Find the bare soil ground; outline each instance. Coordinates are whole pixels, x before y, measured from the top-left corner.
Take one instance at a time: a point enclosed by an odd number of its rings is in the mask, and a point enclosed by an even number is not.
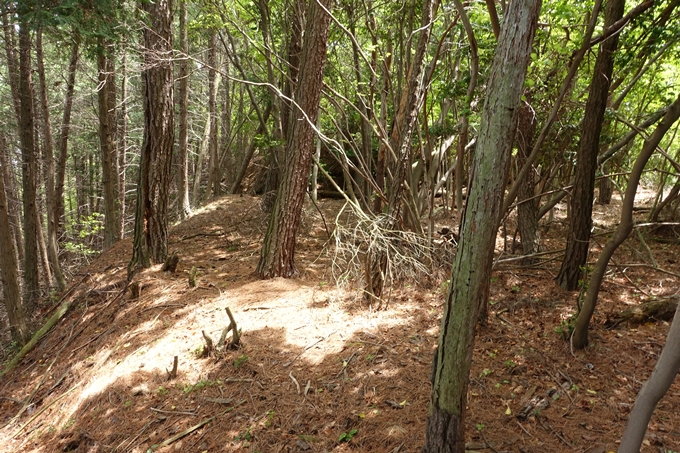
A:
[[[391,290],[389,308],[377,311],[364,304],[357,286],[336,287],[331,270],[332,246],[318,212],[307,213],[297,249],[299,279],[259,281],[253,275],[267,221],[257,198],[228,196],[208,206],[171,230],[170,249],[181,254],[176,273],[163,273],[158,265],[136,276],[142,295],[135,301],[126,287],[126,266],[130,256],[131,240],[121,241],[77,274],[64,298],[75,301],[75,307],[13,371],[0,380],[0,452],[371,452],[416,453],[422,448],[429,398],[432,355],[437,341],[445,287],[441,278],[424,278],[417,282],[401,282]],[[650,258],[637,237],[629,240],[618,252],[604,284],[591,332],[591,344],[585,351],[572,351],[560,334],[564,322],[574,311],[578,294],[560,290],[553,282],[564,245],[564,209],[558,210],[549,230],[544,232],[544,248],[557,253],[543,255],[537,265],[526,267],[512,257],[513,220],[506,225],[506,237],[499,235],[488,322],[477,331],[468,399],[468,449],[489,452],[615,452],[636,394],[651,371],[665,341],[668,323],[652,322],[636,327],[605,328],[607,316],[651,298],[676,295],[678,283],[677,243],[674,238],[647,242],[662,272],[643,266]],[[642,452],[680,451],[680,382],[676,382],[655,411]],[[203,356],[206,335],[216,342],[229,322],[224,307],[230,307],[241,330],[243,346]],[[592,262],[617,219],[619,201],[596,209]],[[529,411],[528,418],[517,418],[518,412],[534,397],[544,398],[549,407]],[[342,203],[325,199],[319,203],[329,226]],[[61,301],[44,304],[41,315],[47,318]],[[188,282],[192,268],[196,269],[198,285],[192,289]],[[177,377],[168,379],[175,355],[178,359]]]

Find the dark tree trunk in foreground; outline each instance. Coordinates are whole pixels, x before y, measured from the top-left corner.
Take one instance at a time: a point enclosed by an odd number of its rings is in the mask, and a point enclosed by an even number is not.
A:
[[[477,149],[475,153],[470,191],[462,223],[458,249],[452,271],[452,283],[443,315],[439,344],[433,369],[433,383],[430,408],[427,423],[424,453],[463,453],[465,449],[465,409],[475,330],[479,307],[488,297],[490,278],[498,219],[503,199],[506,178],[498,175],[506,175],[513,142],[519,104],[541,4],[541,0],[517,0],[509,3],[488,81],[487,96],[483,110]]]
[[[627,425],[617,453],[639,453],[650,419],[657,404],[673,383],[680,370],[680,304],[677,309],[667,337],[666,343],[662,350],[656,365],[649,379],[643,386],[636,399],[633,409],[630,414]]]
[[[314,134],[313,125],[318,115],[323,79],[330,17],[315,0],[310,0],[307,15],[307,21],[300,72],[300,76],[295,95],[299,108],[293,108],[290,113],[294,119],[291,123],[291,129],[286,151],[286,160],[270,221],[256,272],[261,278],[290,277],[296,273],[294,262],[295,244],[314,151]],[[319,1],[326,9],[330,8],[331,0]]]
[[[171,0],[159,0],[155,2],[143,2],[143,8],[148,18],[149,28],[144,28],[144,69],[143,74],[144,135],[141,153],[134,232],[133,255],[128,267],[129,278],[137,268],[165,262],[167,254],[169,185],[174,135],[172,41],[172,7]]]
[[[18,264],[15,246],[12,238],[7,200],[5,195],[4,174],[4,168],[0,168],[0,251],[0,276],[2,281],[3,295],[13,340],[21,346],[25,344],[31,336],[26,324],[25,314],[20,293]],[[0,154],[5,152],[5,141],[3,136],[0,140]]]
[[[20,61],[19,93],[20,103],[20,114],[19,125],[22,159],[22,175],[24,219],[24,251],[25,255],[24,264],[24,302],[30,309],[40,293],[38,263],[38,232],[39,224],[37,207],[36,170],[36,157],[34,127],[33,89],[30,51],[31,43],[29,25],[25,21],[21,21],[19,33]]]
[[[583,273],[582,268],[586,263],[589,249],[592,224],[592,210],[599,144],[612,74],[614,54],[618,44],[618,33],[601,43],[596,62],[583,121],[581,137],[577,154],[577,162],[574,187],[570,207],[570,223],[565,254],[561,268],[556,279],[559,285],[566,290],[577,290]],[[609,0],[605,13],[605,29],[623,16],[625,0]]]
[[[624,197],[621,210],[621,218],[616,230],[603,249],[592,272],[583,304],[575,322],[572,342],[574,349],[583,349],[588,343],[588,328],[590,320],[594,312],[600,287],[609,262],[615,251],[625,240],[633,229],[634,224],[633,213],[634,201],[637,190],[645,165],[657,148],[666,133],[680,117],[680,97],[678,97],[668,110],[664,118],[649,138],[644,145],[633,165]]]

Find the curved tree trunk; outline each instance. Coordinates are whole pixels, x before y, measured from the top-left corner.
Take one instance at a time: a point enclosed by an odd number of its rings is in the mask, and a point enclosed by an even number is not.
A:
[[[141,153],[132,259],[128,266],[129,278],[138,267],[148,267],[153,263],[158,264],[164,262],[167,256],[169,186],[174,135],[173,88],[172,45],[172,9],[171,0],[158,0],[154,2],[143,2],[143,9],[148,16],[150,28],[144,28],[144,59],[145,69],[143,73],[144,135]]]
[[[643,386],[636,399],[633,409],[630,414],[627,425],[617,453],[639,453],[650,420],[654,410],[659,401],[666,393],[674,381],[680,369],[680,304],[677,309],[667,337],[666,343],[662,350],[651,376]]]
[[[634,164],[624,196],[620,222],[615,232],[603,249],[599,257],[589,281],[585,299],[575,322],[572,343],[575,349],[583,349],[588,343],[588,326],[595,308],[599,291],[608,263],[618,246],[622,244],[633,229],[633,208],[635,196],[642,173],[647,162],[666,133],[673,124],[680,116],[680,97],[678,97],[668,110],[664,118],[650,137],[645,143]]]
[[[445,307],[437,352],[433,369],[433,385],[423,453],[463,453],[465,449],[465,407],[478,310],[488,297],[489,286],[498,218],[503,200],[506,178],[498,175],[506,175],[511,152],[520,100],[541,4],[541,0],[517,0],[510,3],[491,69],[481,123],[477,148],[474,158],[473,176],[466,208],[464,213],[458,250],[452,270],[451,286]]]
[[[307,20],[298,87],[295,94],[295,99],[299,107],[292,110],[293,116],[286,152],[287,157],[273,210],[256,272],[261,278],[290,277],[296,273],[294,258],[296,236],[300,221],[303,202],[307,187],[314,148],[314,134],[313,123],[318,115],[324,73],[330,16],[322,8],[330,9],[332,0],[310,0],[307,12]]]
[[[570,205],[570,223],[565,254],[561,268],[556,279],[559,285],[566,290],[576,290],[582,275],[582,269],[587,260],[590,243],[590,236],[592,225],[592,212],[597,156],[599,149],[599,143],[613,70],[614,54],[618,45],[618,34],[610,37],[601,44],[595,67],[582,126],[582,132],[578,150],[574,189]],[[606,7],[605,16],[605,29],[617,21],[623,16],[625,0],[610,0]]]

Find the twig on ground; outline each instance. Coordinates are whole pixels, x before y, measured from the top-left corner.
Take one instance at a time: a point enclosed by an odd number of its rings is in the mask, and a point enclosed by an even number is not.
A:
[[[162,410],[157,408],[151,407],[150,410],[160,413],[172,415],[184,415],[195,416],[198,415],[194,412],[176,411],[172,411]]]

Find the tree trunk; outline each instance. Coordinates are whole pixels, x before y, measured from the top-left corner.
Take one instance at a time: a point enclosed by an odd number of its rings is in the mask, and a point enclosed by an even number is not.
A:
[[[50,120],[42,45],[42,29],[37,30],[36,47],[36,54],[37,64],[40,86],[40,102],[42,114],[43,126],[43,141],[46,169],[46,183],[47,219],[47,251],[52,271],[57,283],[59,291],[63,291],[66,286],[66,282],[62,272],[58,257],[57,229],[58,225],[54,218],[53,214],[56,204],[54,151]]]
[[[179,192],[180,204],[179,215],[182,220],[191,214],[191,209],[189,197],[188,158],[189,141],[188,138],[188,81],[189,77],[188,56],[187,5],[187,0],[179,0],[179,26],[180,48],[181,53],[179,63],[179,161],[180,165],[179,178]]]
[[[173,78],[172,55],[173,51],[172,18],[172,0],[159,0],[155,2],[146,2],[141,5],[148,16],[150,26],[144,29],[144,60],[145,68],[143,72],[144,135],[141,152],[132,258],[128,266],[129,278],[140,267],[149,267],[152,263],[156,264],[163,263],[167,257],[169,185],[174,137]]]
[[[118,235],[119,231],[117,212],[118,197],[117,192],[118,176],[115,170],[117,158],[113,142],[113,124],[111,124],[111,114],[109,113],[111,102],[109,98],[111,93],[110,86],[114,81],[110,73],[111,66],[110,57],[107,53],[111,49],[101,37],[98,44],[97,56],[98,76],[98,104],[99,134],[101,157],[104,206],[104,249],[108,248],[119,239]]]
[[[574,189],[570,205],[570,222],[565,255],[556,280],[562,288],[572,291],[578,289],[583,267],[586,263],[589,249],[592,224],[592,212],[597,156],[599,149],[599,143],[613,69],[614,54],[617,48],[619,35],[615,34],[601,44],[595,67],[582,125],[582,132],[578,150]],[[623,16],[625,0],[609,0],[605,12],[605,29]]]
[[[53,210],[50,214],[51,220],[56,225],[58,233],[62,226],[64,211],[64,203],[63,199],[66,170],[66,166],[68,154],[68,141],[70,133],[71,114],[72,108],[76,73],[79,53],[80,37],[77,31],[75,29],[72,34],[71,52],[69,61],[67,85],[64,100],[64,107],[61,125],[59,141],[59,154],[56,169],[55,194],[55,202]]]
[[[0,275],[2,282],[4,301],[9,320],[12,338],[19,346],[23,346],[30,338],[30,333],[27,327],[25,314],[21,299],[19,280],[19,272],[15,246],[12,239],[7,200],[5,195],[4,174],[4,168],[0,168],[0,249],[4,252],[0,253]],[[5,142],[3,137],[0,149],[0,153],[5,154]]]
[[[330,9],[332,0],[310,0],[309,5],[298,87],[294,96],[299,107],[295,109],[286,151],[286,164],[266,235],[256,273],[262,278],[291,277],[296,273],[294,258],[296,236],[300,221],[303,202],[307,187],[314,148],[314,134],[313,123],[318,115],[324,72],[330,16],[322,8]]]
[[[605,164],[603,167],[604,177],[600,179],[598,185],[599,191],[597,201],[598,204],[603,205],[610,205],[613,193],[613,185],[611,180],[609,176],[609,165]]]
[[[517,208],[518,226],[521,235],[522,251],[523,255],[530,255],[539,252],[540,246],[538,223],[539,198],[535,198],[535,188],[534,171],[528,171],[519,189],[518,196],[519,204]],[[516,138],[518,151],[518,167],[522,168],[533,148],[534,139],[537,123],[534,111],[528,103],[522,105],[518,122],[518,133]],[[524,258],[523,264],[531,264],[531,258]]]
[[[662,350],[651,376],[643,386],[638,395],[631,413],[617,453],[639,453],[650,419],[657,404],[673,383],[680,370],[680,305],[676,312],[668,334],[666,343]]]
[[[217,31],[213,28],[210,32],[210,39],[208,53],[208,100],[209,122],[209,139],[208,143],[209,157],[208,186],[204,195],[204,200],[214,199],[218,197],[220,193],[220,172],[218,150],[218,133],[217,122],[218,118],[217,105],[217,96],[219,81],[219,77],[217,73]]]
[[[121,82],[120,123],[118,146],[118,197],[119,239],[125,238],[126,193],[127,153],[128,106],[127,98],[128,94],[128,79],[127,52],[124,46],[122,55]]]
[[[624,197],[621,213],[621,220],[615,232],[601,252],[589,281],[585,298],[583,304],[575,322],[572,343],[575,349],[583,349],[588,343],[588,326],[595,308],[600,287],[609,261],[618,247],[623,243],[633,229],[633,208],[635,196],[642,173],[647,162],[654,152],[667,131],[680,116],[680,97],[678,97],[668,110],[664,118],[650,137],[645,143],[634,163]]]
[[[30,52],[31,48],[30,27],[23,17],[20,20],[19,40],[20,56],[19,73],[20,118],[19,123],[22,160],[22,178],[24,218],[24,248],[25,252],[24,269],[24,303],[30,312],[40,294],[38,263],[39,258],[38,241],[38,230],[39,226],[37,206],[36,173],[36,155],[34,130],[33,88]]]
[[[509,4],[488,80],[486,101],[483,110],[478,142],[473,164],[472,179],[462,223],[458,249],[452,271],[451,286],[445,307],[437,352],[433,369],[433,385],[423,453],[447,452],[460,453],[465,452],[465,409],[475,330],[479,307],[488,297],[490,277],[499,214],[502,203],[520,100],[541,4],[540,0],[516,0]]]

